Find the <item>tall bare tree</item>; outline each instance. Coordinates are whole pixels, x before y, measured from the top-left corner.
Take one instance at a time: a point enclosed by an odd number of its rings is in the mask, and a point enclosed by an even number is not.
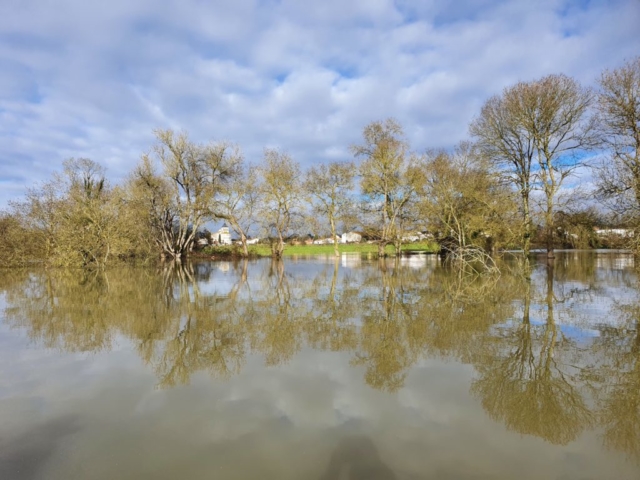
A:
[[[511,181],[520,195],[523,220],[523,250],[528,256],[533,228],[531,218],[530,196],[533,189],[539,185],[545,196],[545,205],[543,215],[545,220],[548,255],[553,257],[553,215],[556,197],[562,184],[581,162],[583,152],[594,145],[594,123],[586,116],[592,97],[591,91],[581,87],[575,80],[563,75],[551,75],[533,82],[521,82],[504,90],[502,95],[493,97],[485,103],[478,118],[471,123],[470,130],[482,153],[502,167],[502,171]]]
[[[263,225],[270,235],[275,235],[275,240],[272,244],[272,255],[276,258],[281,258],[284,251],[284,239],[290,232],[302,201],[302,191],[300,165],[289,155],[274,149],[266,149],[264,155],[264,162],[259,169],[261,180],[262,207],[261,218]]]
[[[470,133],[474,137],[481,152],[484,156],[491,159],[500,166],[504,175],[513,183],[519,195],[522,213],[523,248],[525,255],[529,255],[532,229],[530,202],[530,197],[533,187],[532,168],[535,152],[535,146],[533,140],[522,124],[519,113],[522,109],[522,103],[519,90],[523,89],[523,83],[505,90],[501,96],[493,96],[483,106],[479,116],[472,123],[470,127]]]
[[[325,217],[329,223],[334,246],[335,257],[339,256],[337,229],[337,224],[352,202],[351,196],[354,186],[355,168],[352,162],[333,162],[328,164],[323,164],[317,167],[311,167],[307,172],[304,187],[305,192],[311,197],[314,212]]]
[[[151,155],[144,155],[140,164],[134,173],[134,183],[141,199],[147,206],[149,223],[156,242],[163,256],[181,260],[188,253],[193,244],[197,230],[204,222],[212,216],[211,207],[213,198],[232,175],[237,165],[234,158],[228,154],[226,143],[203,145],[190,141],[186,133],[175,134],[172,130],[156,130],[157,143],[153,148]],[[156,161],[160,163],[161,171],[157,171],[155,167]]]
[[[600,89],[598,95],[599,124],[604,141],[610,153],[599,169],[599,182],[600,192],[617,212],[632,219],[635,227],[640,216],[640,57],[636,57],[619,68],[603,72],[599,80]]]
[[[553,258],[556,203],[562,184],[579,166],[584,164],[584,153],[595,146],[596,140],[594,118],[588,116],[588,110],[592,102],[593,94],[589,89],[581,87],[577,81],[563,75],[551,75],[531,84],[528,93],[527,126],[532,131],[535,144],[540,184],[545,196],[544,214],[546,233],[547,256]]]
[[[422,171],[418,164],[417,158],[408,153],[408,145],[401,126],[396,120],[389,118],[383,122],[377,121],[366,126],[363,131],[364,145],[353,145],[351,149],[355,156],[365,158],[360,165],[361,187],[362,193],[366,196],[365,205],[379,214],[378,255],[384,257],[386,244],[394,243],[398,249],[402,234],[399,224],[401,216],[410,202],[416,199],[416,192],[422,178]]]

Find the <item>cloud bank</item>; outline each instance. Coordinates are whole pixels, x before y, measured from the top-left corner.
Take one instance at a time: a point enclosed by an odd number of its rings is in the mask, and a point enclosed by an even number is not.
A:
[[[637,0],[585,1],[542,0],[538,2],[462,1],[457,2],[369,0],[301,2],[290,0],[247,0],[199,2],[195,0],[83,2],[79,0],[5,0],[0,6],[0,201],[0,209],[23,194],[28,186],[46,179],[69,157],[88,157],[105,165],[111,180],[118,183],[153,143],[153,128],[185,129],[197,141],[228,140],[240,144],[249,160],[259,161],[265,146],[283,148],[304,165],[351,157],[347,146],[359,141],[364,124],[393,115],[403,124],[414,149],[449,148],[466,137],[468,124],[487,98],[519,80],[532,80],[551,73],[565,73],[591,85],[604,68],[614,68],[640,52],[640,4]]]

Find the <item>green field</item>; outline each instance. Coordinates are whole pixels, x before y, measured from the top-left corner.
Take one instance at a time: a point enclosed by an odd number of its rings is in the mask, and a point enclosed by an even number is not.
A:
[[[299,255],[303,256],[322,255],[333,255],[334,249],[333,245],[285,245],[284,256],[292,256]],[[339,244],[339,252],[344,253],[377,254],[377,244]],[[402,252],[416,252],[437,253],[440,247],[434,242],[420,242],[416,243],[406,244],[402,246]],[[240,248],[236,246],[222,246],[220,247],[208,247],[203,250],[203,254],[217,256],[240,255]],[[267,257],[271,256],[271,251],[269,245],[253,245],[249,247],[249,251],[252,256]],[[392,245],[387,245],[385,252],[390,255],[395,255],[395,250]]]

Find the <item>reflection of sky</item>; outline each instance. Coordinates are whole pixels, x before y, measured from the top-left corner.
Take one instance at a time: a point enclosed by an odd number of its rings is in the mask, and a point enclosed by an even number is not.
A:
[[[362,383],[363,368],[349,367],[349,354],[305,349],[284,366],[265,368],[260,358],[250,356],[242,373],[227,380],[219,380],[204,374],[195,374],[190,385],[169,389],[156,389],[154,374],[138,360],[131,344],[118,351],[93,354],[69,354],[48,350],[25,350],[25,339],[13,331],[12,340],[21,350],[19,361],[9,361],[15,350],[0,351],[0,379],[6,390],[0,398],[0,422],[3,426],[0,462],[20,452],[30,454],[42,478],[53,480],[75,478],[110,479],[176,479],[242,478],[283,479],[320,478],[340,438],[356,433],[372,440],[385,464],[400,478],[470,478],[472,472],[480,478],[511,479],[554,478],[556,473],[564,470],[574,478],[609,478],[632,479],[638,473],[635,466],[621,462],[619,457],[601,449],[595,434],[586,434],[567,446],[552,446],[537,438],[513,433],[489,419],[468,390],[473,373],[471,366],[435,360],[423,361],[411,371],[404,388],[394,395],[373,390]]]

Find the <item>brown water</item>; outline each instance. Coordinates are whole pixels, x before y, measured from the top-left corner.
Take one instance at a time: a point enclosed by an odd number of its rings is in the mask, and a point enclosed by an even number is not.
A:
[[[0,479],[585,479],[639,479],[640,471],[640,283],[631,257],[623,253],[561,253],[552,268],[544,261],[534,264],[530,282],[515,260],[503,265],[501,278],[480,278],[441,266],[436,258],[419,256],[381,263],[352,256],[298,260],[195,264],[182,268],[127,268],[98,273],[60,270],[0,273]]]

